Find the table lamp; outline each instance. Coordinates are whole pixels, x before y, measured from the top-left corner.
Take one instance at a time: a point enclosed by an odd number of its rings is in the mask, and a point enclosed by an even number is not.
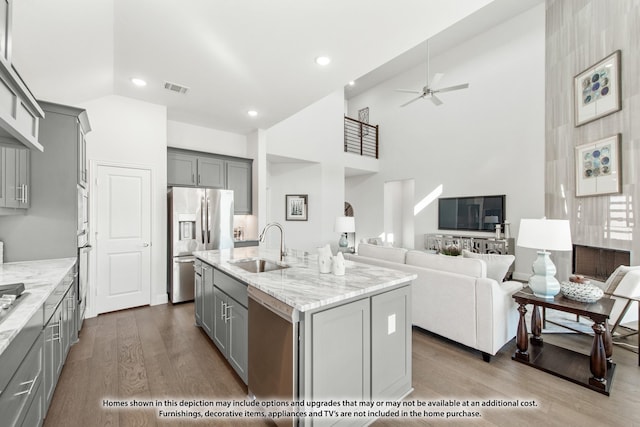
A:
[[[334,227],[334,231],[342,234],[338,243],[340,247],[345,248],[348,246],[347,233],[351,232],[355,232],[355,222],[354,217],[348,217],[342,216],[336,218]]]
[[[529,287],[538,298],[552,299],[560,290],[560,285],[555,276],[557,270],[550,258],[549,250],[560,251],[572,251],[572,245],[569,221],[565,220],[544,219],[521,219],[518,236],[517,245],[521,247],[537,249],[537,258],[533,264],[532,269],[534,274],[529,279]]]

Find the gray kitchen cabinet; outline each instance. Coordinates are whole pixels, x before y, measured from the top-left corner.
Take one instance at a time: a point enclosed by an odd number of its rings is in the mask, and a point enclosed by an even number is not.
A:
[[[198,176],[197,183],[199,187],[226,188],[225,169],[225,161],[217,158],[203,157],[197,157],[197,164]]]
[[[24,209],[28,208],[30,204],[30,151],[25,148],[15,146],[6,146],[2,148],[3,169],[2,167],[3,181],[4,207]]]
[[[214,285],[213,278],[214,272],[213,267],[203,262],[202,267],[203,297],[202,295],[202,326],[209,337],[213,339],[215,326],[214,313]]]
[[[203,308],[203,290],[202,267],[202,263],[198,258],[194,262],[194,290],[195,320],[197,325],[202,326]]]
[[[10,55],[11,15],[11,4],[12,0],[0,0],[0,55],[4,60],[8,62],[11,60]]]
[[[62,311],[61,306],[58,306],[53,315],[45,327],[43,332],[44,352],[44,383],[45,409],[47,409],[51,401],[59,375],[62,369],[63,362],[62,353],[63,355],[62,333]]]
[[[82,122],[79,117],[78,121],[77,132],[77,150],[78,172],[78,185],[84,188],[87,188],[89,176],[88,175],[87,161],[86,150],[87,150],[86,145],[85,126],[82,125]],[[86,120],[86,112],[84,111],[80,117],[84,117]],[[88,119],[86,123],[88,127]]]
[[[188,186],[229,189],[234,191],[234,213],[244,215],[252,213],[252,164],[253,160],[227,156],[223,156],[201,152],[169,148],[167,152],[167,186]]]
[[[189,155],[168,151],[167,156],[167,179],[168,185],[180,185],[189,186],[196,185],[197,167],[197,157]]]
[[[202,327],[232,367],[246,384],[248,380],[248,334],[247,285],[231,277],[219,270],[200,260],[195,261],[201,265],[201,279],[197,276],[198,269],[196,265],[195,287],[196,323]],[[200,285],[203,291],[197,290]]]
[[[227,189],[234,190],[234,214],[252,214],[252,160],[240,161],[232,161],[230,160],[226,162],[227,171]]]
[[[311,349],[311,371],[312,377],[310,398],[315,400],[347,398],[367,401],[371,400],[370,387],[371,348],[369,315],[370,311],[369,299],[364,299],[312,314],[311,319],[312,338]]]
[[[2,425],[9,427],[23,425],[25,418],[34,419],[34,414],[30,412],[38,408],[31,408],[34,401],[41,401],[41,397],[36,395],[42,392],[41,384],[42,382],[43,354],[42,338],[40,334],[36,340],[28,351],[12,378],[0,394],[0,414],[2,414]],[[39,425],[43,419],[38,419],[36,424],[31,425]],[[40,316],[43,314],[39,311]]]
[[[400,400],[411,387],[412,357],[411,353],[412,345],[410,308],[411,300],[410,287],[404,287],[371,297],[371,400]]]

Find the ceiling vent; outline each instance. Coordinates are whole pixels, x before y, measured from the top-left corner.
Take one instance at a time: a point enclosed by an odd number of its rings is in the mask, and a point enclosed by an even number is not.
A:
[[[187,93],[189,89],[188,87],[173,83],[166,81],[164,83],[164,88],[170,91],[182,94],[186,94]]]

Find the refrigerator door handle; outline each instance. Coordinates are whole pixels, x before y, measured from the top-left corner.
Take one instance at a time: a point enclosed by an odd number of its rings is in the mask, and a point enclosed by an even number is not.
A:
[[[203,244],[205,244],[205,227],[206,229],[205,222],[205,208],[204,206],[205,198],[204,195],[201,199],[200,214],[201,218],[201,239]]]
[[[206,230],[207,240],[206,244],[210,246],[211,241],[210,236],[211,229],[210,231],[209,216],[209,208],[210,200],[208,196],[206,198]],[[208,247],[207,249],[213,249]]]

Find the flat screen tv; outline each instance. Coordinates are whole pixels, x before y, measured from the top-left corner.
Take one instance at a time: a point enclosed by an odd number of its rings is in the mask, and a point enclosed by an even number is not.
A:
[[[492,196],[452,197],[438,199],[438,228],[444,230],[487,231],[495,231],[495,225],[504,223],[505,213],[505,195],[495,195]]]

